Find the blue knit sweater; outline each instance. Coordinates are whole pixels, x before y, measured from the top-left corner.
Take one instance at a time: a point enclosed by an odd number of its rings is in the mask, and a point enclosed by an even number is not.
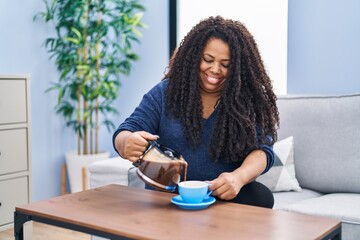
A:
[[[208,119],[203,119],[202,141],[200,145],[195,148],[189,145],[185,137],[183,127],[179,120],[174,117],[169,116],[169,114],[165,114],[165,92],[168,81],[164,80],[151,89],[148,93],[144,95],[142,101],[132,114],[122,123],[113,135],[113,140],[120,131],[124,130],[128,130],[132,132],[137,131],[145,131],[159,136],[158,143],[175,150],[182,155],[188,164],[187,180],[212,180],[218,177],[221,173],[233,171],[240,166],[240,163],[225,163],[221,161],[214,162],[210,157],[208,147],[212,134],[217,114],[217,109],[212,113]],[[263,174],[273,165],[274,159],[274,154],[271,146],[264,145],[259,147],[267,153],[267,166]]]

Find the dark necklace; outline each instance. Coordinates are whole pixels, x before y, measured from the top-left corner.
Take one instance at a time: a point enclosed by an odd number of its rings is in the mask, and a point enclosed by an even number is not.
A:
[[[216,109],[220,102],[220,97],[216,102],[215,106],[214,104],[214,109]]]

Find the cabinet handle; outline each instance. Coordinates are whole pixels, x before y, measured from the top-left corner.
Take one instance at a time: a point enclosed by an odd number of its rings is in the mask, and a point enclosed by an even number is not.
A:
[[[0,201],[0,208],[2,204]]]

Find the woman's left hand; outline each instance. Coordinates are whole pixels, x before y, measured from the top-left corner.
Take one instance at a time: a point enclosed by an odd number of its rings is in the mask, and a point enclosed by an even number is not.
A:
[[[230,200],[236,197],[240,191],[244,184],[242,182],[234,172],[225,172],[221,174],[220,173],[219,177],[211,181],[207,182],[212,185],[210,185],[209,190],[213,191],[212,195],[224,200]]]

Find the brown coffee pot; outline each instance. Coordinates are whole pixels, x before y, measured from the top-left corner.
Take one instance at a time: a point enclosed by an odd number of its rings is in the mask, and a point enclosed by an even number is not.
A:
[[[181,175],[184,168],[185,168],[185,174],[187,170],[187,163],[181,155],[175,151],[167,147],[161,145],[155,141],[149,141],[149,145],[142,156],[139,161],[134,163],[137,168],[136,172],[139,177],[147,184],[159,190],[170,192],[175,191],[177,185],[180,181]]]

